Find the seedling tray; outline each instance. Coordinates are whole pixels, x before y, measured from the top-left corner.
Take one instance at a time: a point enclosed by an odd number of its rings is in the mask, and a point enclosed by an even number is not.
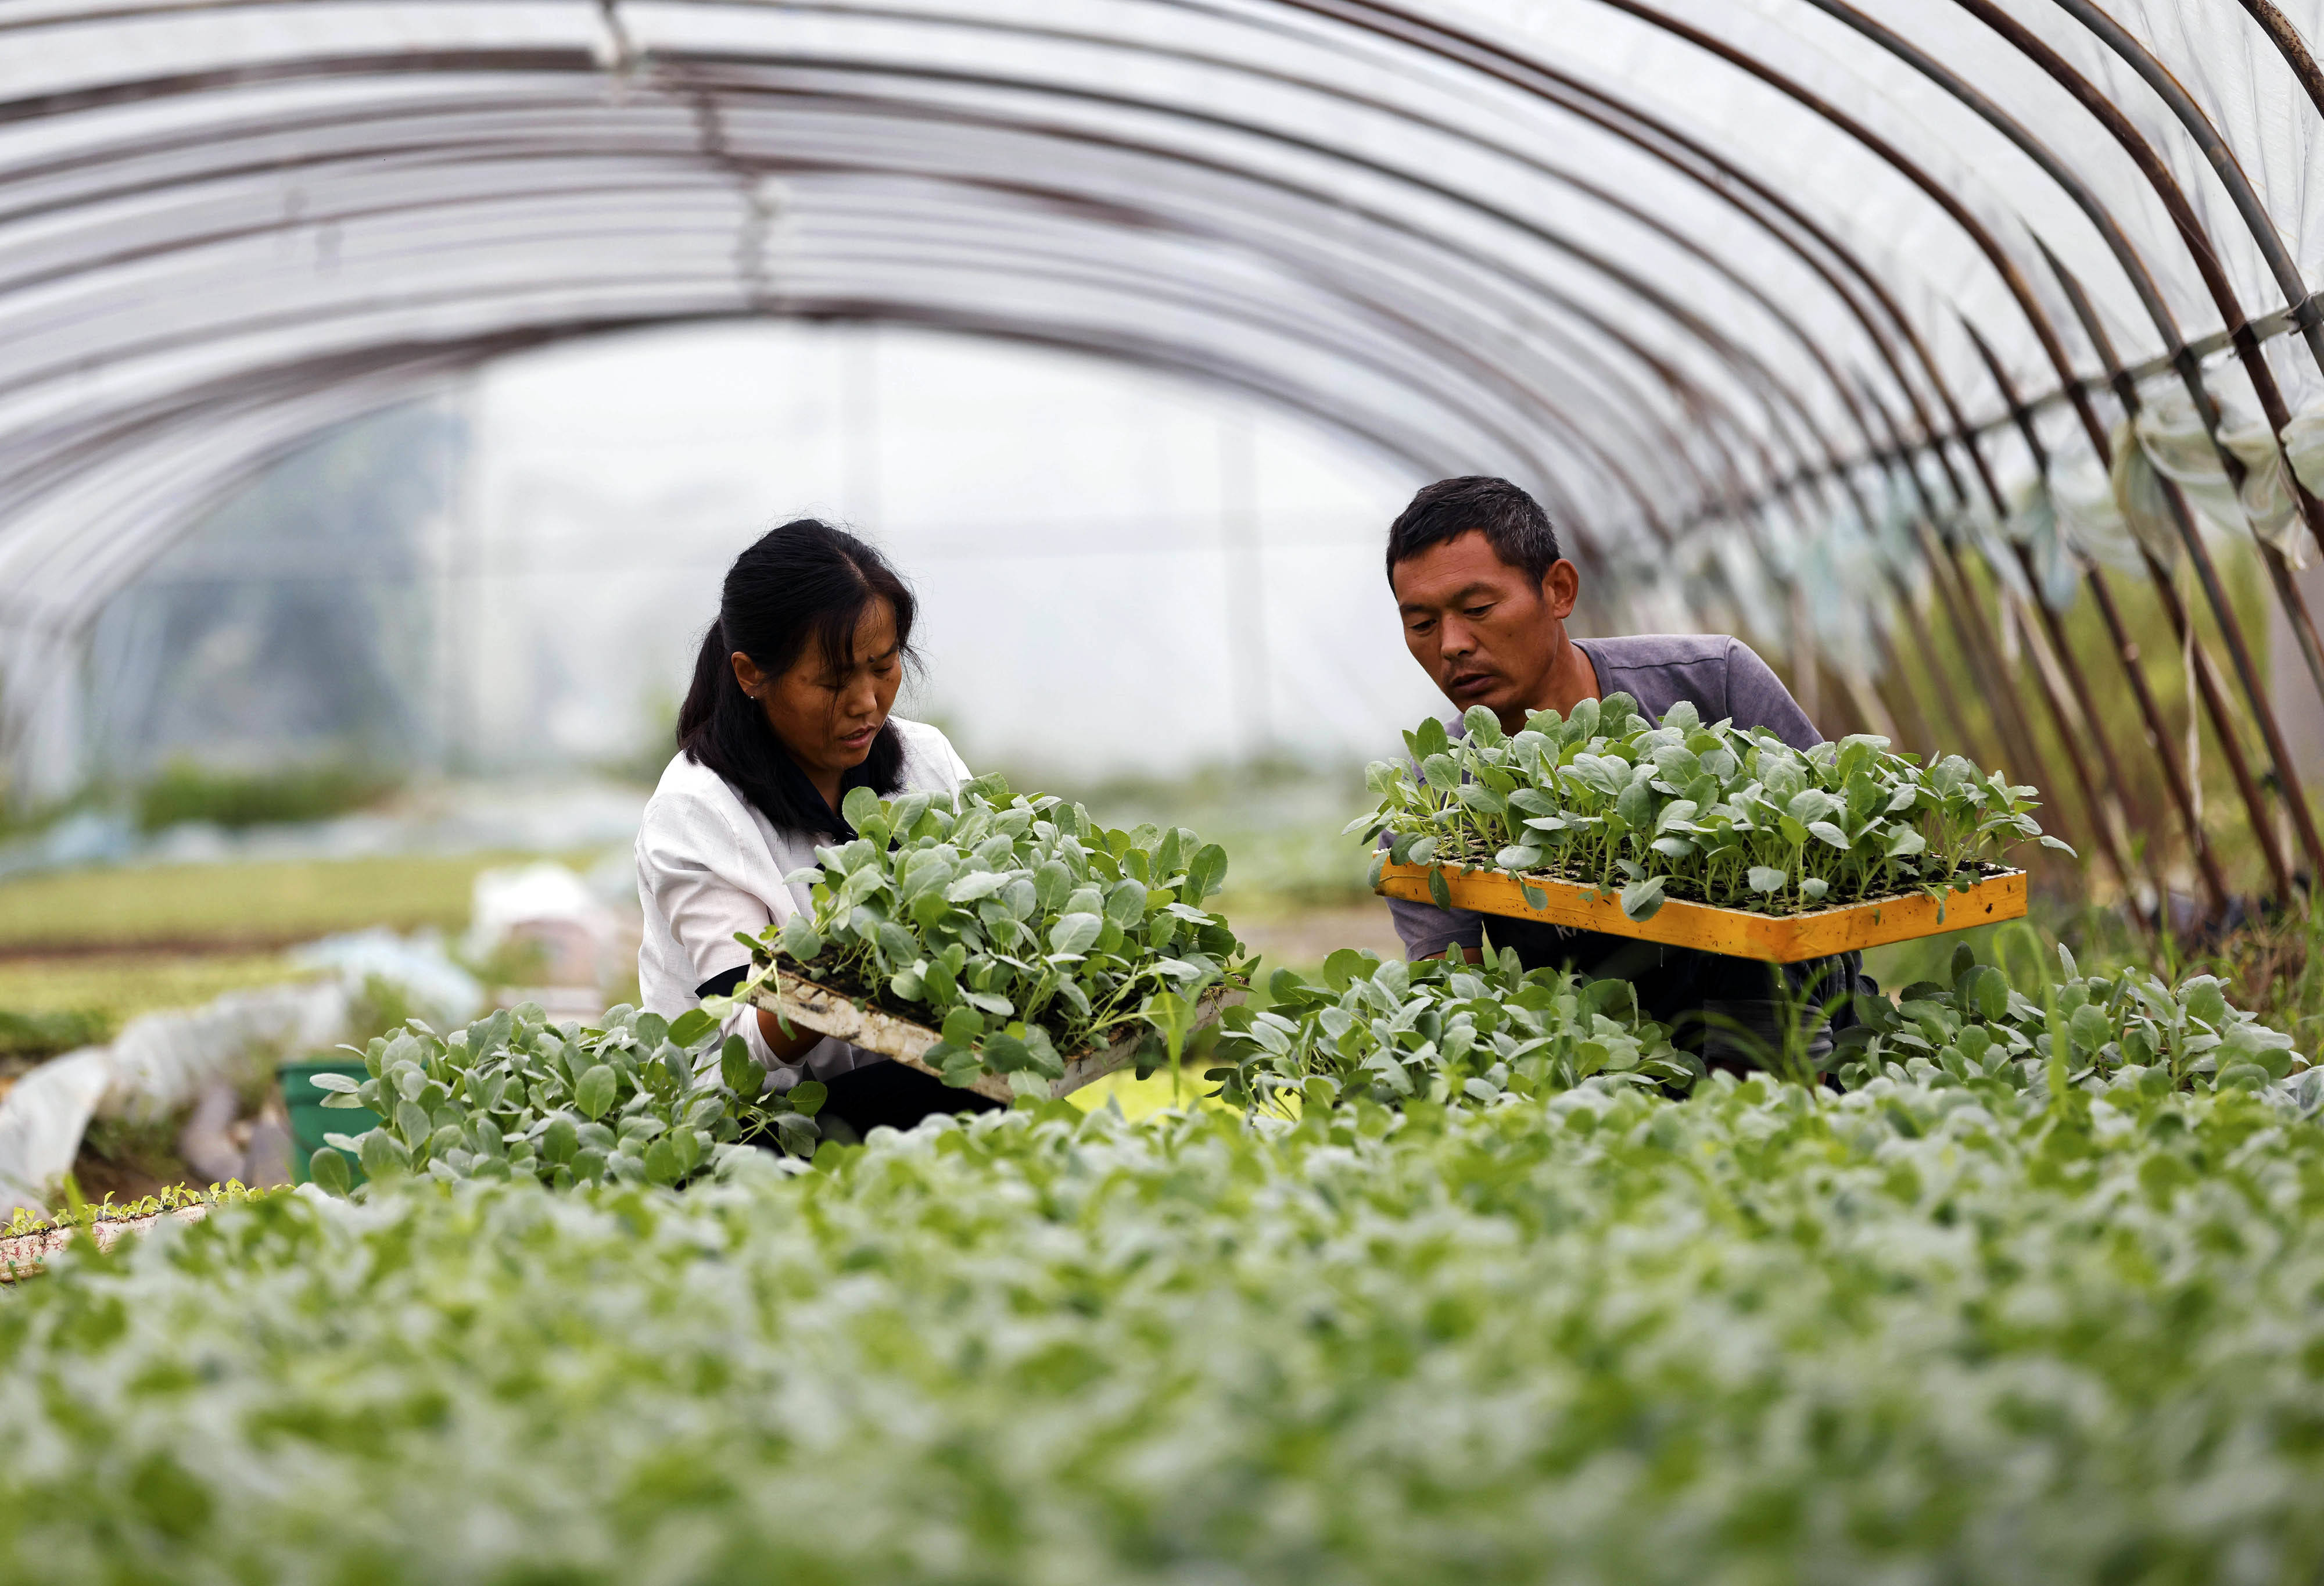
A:
[[[1377,890],[1384,895],[1433,903],[1429,881],[1432,869],[1441,874],[1453,906],[1482,914],[1527,919],[1762,961],[1794,962],[2019,918],[2026,914],[2026,873],[2021,869],[1995,872],[1964,890],[1948,891],[1941,899],[1913,894],[1790,915],[1769,915],[1669,899],[1649,918],[1634,922],[1623,912],[1618,895],[1581,883],[1535,876],[1390,862],[1385,865]],[[1536,906],[1524,896],[1527,887],[1545,900]]]
[[[77,1237],[87,1234],[100,1250],[108,1250],[129,1235],[141,1232],[167,1219],[189,1224],[203,1220],[209,1211],[208,1204],[196,1204],[134,1218],[100,1220],[84,1228],[76,1225],[46,1229],[23,1235],[0,1236],[0,1284],[9,1283],[41,1273],[48,1258],[64,1250]]]
[[[859,998],[787,971],[779,971],[776,982],[753,993],[753,1001],[795,1023],[940,1077],[940,1071],[925,1060],[925,1053],[943,1038],[937,1030],[887,1012]],[[1061,1098],[1093,1081],[1132,1064],[1143,1034],[1136,1031],[1106,1046],[1091,1048],[1064,1059],[1065,1076],[1048,1082],[1051,1098]],[[1009,1102],[1018,1094],[1006,1076],[984,1073],[965,1089],[995,1100]],[[1228,995],[1226,988],[1213,988],[1198,999],[1192,1030],[1216,1021]]]

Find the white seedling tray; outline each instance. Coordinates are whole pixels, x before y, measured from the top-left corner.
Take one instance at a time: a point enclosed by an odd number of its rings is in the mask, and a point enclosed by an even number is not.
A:
[[[167,1219],[189,1224],[204,1220],[210,1208],[206,1202],[134,1218],[100,1220],[85,1229],[63,1226],[22,1235],[0,1237],[0,1283],[11,1282],[41,1272],[47,1257],[60,1253],[77,1238],[86,1233],[100,1250],[108,1250],[124,1238],[144,1230]]]
[[[779,971],[778,980],[753,992],[752,1001],[798,1025],[883,1054],[927,1073],[942,1077],[924,1055],[943,1038],[939,1031],[883,1011],[788,971]],[[1143,1031],[1135,1031],[1104,1047],[1087,1049],[1064,1060],[1065,1076],[1047,1082],[1050,1098],[1061,1098],[1097,1079],[1132,1064]],[[1227,1000],[1227,988],[1214,987],[1199,998],[1189,1034],[1216,1020]],[[1018,1094],[1007,1076],[983,1073],[965,1090],[1006,1103]]]

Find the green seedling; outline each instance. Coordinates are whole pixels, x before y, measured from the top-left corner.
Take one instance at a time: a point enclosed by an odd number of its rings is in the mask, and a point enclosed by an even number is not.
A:
[[[1368,951],[1343,948],[1326,960],[1321,986],[1284,969],[1270,978],[1270,1007],[1228,1009],[1216,1053],[1222,1065],[1208,1071],[1221,1099],[1253,1113],[1294,1111],[1360,1098],[1392,1106],[1420,1098],[1452,1107],[1495,1106],[1510,1098],[1572,1089],[1597,1076],[1618,1085],[1691,1087],[1704,1072],[1699,1060],[1674,1047],[1663,1025],[1639,1017],[1630,987],[1617,980],[1587,981],[1554,969],[1524,970],[1512,950],[1480,963],[1383,961]]]
[[[1001,778],[987,775],[942,797],[921,792],[886,801],[864,788],[849,793],[843,812],[858,836],[816,850],[818,863],[786,878],[810,886],[812,906],[752,943],[764,978],[779,966],[841,991],[882,1002],[943,1034],[927,1059],[951,1084],[967,1086],[982,1074],[1021,1075],[1027,1089],[1063,1076],[1065,1057],[1143,1032],[1156,1051],[1182,1046],[1194,1004],[1209,988],[1247,984],[1249,956],[1222,917],[1202,907],[1224,884],[1228,856],[1185,828],[1104,830],[1080,806],[1052,797],[1012,796]]]
[[[368,1079],[318,1073],[314,1083],[335,1093],[324,1107],[371,1112],[380,1121],[361,1134],[333,1133],[316,1155],[314,1180],[327,1192],[345,1194],[351,1156],[374,1182],[420,1173],[446,1181],[531,1179],[555,1187],[617,1182],[676,1185],[708,1172],[755,1134],[801,1155],[813,1151],[824,1086],[805,1081],[783,1094],[764,1091],[765,1071],[739,1035],[719,1040],[714,1017],[697,1008],[671,1021],[622,1006],[611,1011],[602,1027],[551,1026],[538,1006],[525,1003],[440,1038],[417,1019],[363,1051]]]
[[[1692,703],[1681,701],[1655,727],[1618,692],[1560,713],[1536,712],[1512,736],[1482,707],[1468,711],[1460,738],[1434,719],[1406,735],[1411,760],[1375,762],[1366,775],[1379,803],[1347,829],[1386,842],[1383,860],[1495,870],[1583,884],[1618,898],[1629,919],[1649,919],[1668,897],[1776,915],[1920,892],[1938,896],[1974,884],[2011,845],[2032,839],[2070,852],[2034,821],[2035,792],[1954,755],[1926,766],[1865,734],[1798,752],[1763,729],[1742,731],[1725,720],[1706,726]]]

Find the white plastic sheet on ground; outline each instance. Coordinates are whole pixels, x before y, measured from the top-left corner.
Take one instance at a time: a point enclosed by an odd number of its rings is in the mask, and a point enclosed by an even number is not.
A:
[[[328,937],[294,950],[289,957],[301,968],[332,970],[353,991],[375,976],[402,989],[424,1017],[445,1026],[466,1022],[482,1008],[486,994],[475,977],[449,956],[438,933],[424,930],[405,937],[383,927]]]
[[[350,998],[346,988],[337,979],[226,994],[198,1011],[152,1013],[131,1021],[113,1043],[65,1054],[34,1069],[0,1099],[0,1215],[21,1206],[42,1211],[59,1178],[71,1168],[90,1118],[101,1115],[144,1119],[170,1116],[215,1081],[240,1081],[268,1059],[330,1045],[345,1032]]]
[[[352,999],[374,975],[396,982],[430,1018],[448,1025],[469,1017],[483,1005],[482,989],[430,937],[405,941],[382,930],[327,940],[300,951],[303,962],[338,972],[318,981],[227,993],[202,1008],[150,1014],[131,1021],[112,1043],[62,1054],[33,1070],[0,1099],[0,1218],[21,1206],[42,1211],[60,1176],[70,1169],[91,1118],[102,1116],[144,1119],[171,1117],[216,1081],[244,1081],[280,1058],[330,1047],[346,1037]]]

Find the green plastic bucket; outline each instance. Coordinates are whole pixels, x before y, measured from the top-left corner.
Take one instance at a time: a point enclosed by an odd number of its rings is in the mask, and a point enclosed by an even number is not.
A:
[[[324,1108],[323,1102],[331,1092],[314,1087],[311,1077],[319,1073],[343,1074],[360,1083],[370,1076],[361,1058],[337,1056],[283,1062],[277,1071],[292,1135],[291,1168],[294,1183],[310,1183],[310,1162],[313,1153],[326,1145],[325,1134],[334,1132],[359,1136],[378,1119],[365,1109]],[[350,1159],[347,1164],[355,1183],[364,1178],[359,1164]]]

